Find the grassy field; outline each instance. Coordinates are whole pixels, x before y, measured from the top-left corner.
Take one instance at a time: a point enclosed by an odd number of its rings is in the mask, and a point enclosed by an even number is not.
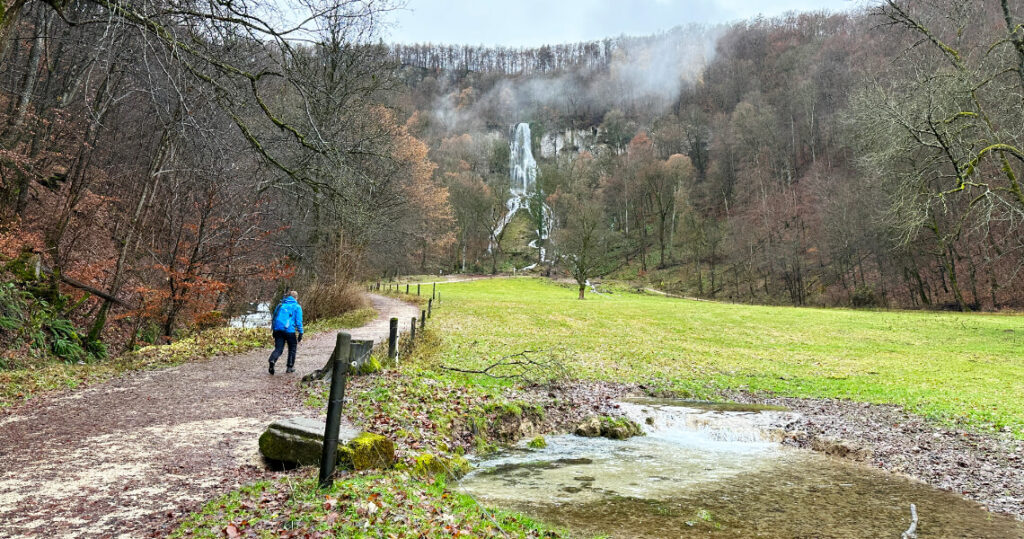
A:
[[[575,289],[535,278],[489,280],[439,285],[445,300],[435,312],[435,319],[447,341],[441,363],[466,367],[488,365],[501,357],[527,350],[538,350],[532,356],[539,359],[558,358],[574,376],[589,379],[644,383],[698,397],[713,397],[719,389],[741,389],[801,397],[831,397],[902,405],[914,412],[944,421],[965,423],[977,430],[1010,429],[1017,438],[1024,438],[1024,317],[1007,315],[879,311],[753,306],[683,300],[624,292],[589,296],[586,301],[577,301]]]

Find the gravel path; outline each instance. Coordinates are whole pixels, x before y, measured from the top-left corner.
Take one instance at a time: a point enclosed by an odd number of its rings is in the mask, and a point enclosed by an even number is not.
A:
[[[33,399],[0,419],[0,537],[123,537],[162,536],[176,520],[205,501],[239,485],[268,475],[261,465],[257,447],[258,435],[272,420],[311,413],[303,408],[296,380],[324,364],[335,343],[334,331],[307,337],[299,347],[295,374],[284,374],[284,357],[278,364],[277,376],[267,375],[267,349],[155,371],[139,372],[81,391]],[[401,330],[407,331],[410,317],[419,316],[419,309],[395,299],[372,294],[373,307],[380,313],[376,321],[350,331],[355,339],[386,340],[391,316],[399,316]]]

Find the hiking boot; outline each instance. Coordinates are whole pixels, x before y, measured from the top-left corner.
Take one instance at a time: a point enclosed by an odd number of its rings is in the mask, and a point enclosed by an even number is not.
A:
[[[275,373],[274,363],[272,361],[270,364],[269,362],[269,367],[268,371],[270,375],[274,375]]]
[[[295,372],[294,368],[289,367],[289,368],[286,369],[286,373],[293,373]]]

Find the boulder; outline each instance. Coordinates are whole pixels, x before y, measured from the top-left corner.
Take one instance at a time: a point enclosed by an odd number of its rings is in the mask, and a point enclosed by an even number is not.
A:
[[[363,432],[339,448],[339,463],[344,466],[356,470],[379,469],[389,468],[395,463],[395,452],[394,443],[389,439],[381,435],[367,432]]]
[[[574,432],[577,436],[588,437],[597,437],[601,436],[601,422],[599,416],[590,416],[586,418],[575,428]]]
[[[635,422],[625,417],[589,416],[580,423],[573,432],[578,436],[589,437],[604,437],[619,440],[623,440],[635,436],[640,436],[644,434],[643,429]]]
[[[422,453],[415,458],[415,462],[412,471],[412,475],[425,479],[429,479],[438,475],[443,475],[451,479],[458,479],[467,474],[470,470],[470,464],[465,458],[455,455],[449,457],[431,454],[432,453]]]
[[[273,461],[299,465],[318,465],[322,456],[325,425],[324,421],[312,418],[291,418],[273,422],[259,438],[259,448],[264,457]],[[369,433],[360,433],[353,429],[342,427],[340,432],[337,453],[339,466],[359,470],[390,467],[394,461],[394,446],[392,441],[380,435]]]

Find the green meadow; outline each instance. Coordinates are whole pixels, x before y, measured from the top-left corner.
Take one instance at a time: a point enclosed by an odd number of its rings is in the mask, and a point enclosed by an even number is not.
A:
[[[1024,436],[1024,317],[1016,315],[802,308],[746,305],[676,299],[621,290],[603,294],[588,293],[586,301],[577,300],[575,288],[529,277],[442,284],[443,302],[435,311],[434,319],[446,341],[441,357],[442,364],[472,369],[485,367],[504,357],[531,349],[530,358],[560,363],[574,378],[638,383],[690,397],[713,398],[723,390],[743,390],[797,397],[835,398],[902,405],[912,412],[945,422],[965,424],[978,431],[1010,429],[1018,439]]]

